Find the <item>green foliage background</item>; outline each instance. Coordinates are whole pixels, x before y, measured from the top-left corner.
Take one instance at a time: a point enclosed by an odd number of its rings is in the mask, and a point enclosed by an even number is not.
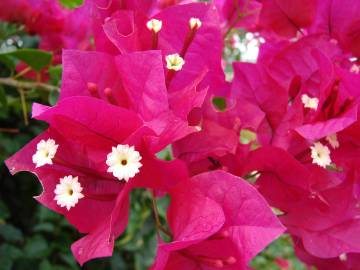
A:
[[[55,104],[58,95],[57,91],[45,91],[41,89],[19,89],[0,84],[0,233],[0,270],[21,270],[25,269],[58,270],[81,269],[70,253],[70,244],[81,236],[63,217],[43,207],[34,200],[33,196],[40,194],[41,187],[35,176],[24,172],[11,177],[3,161],[15,152],[46,128],[44,124],[31,119],[27,122],[32,103],[37,102],[44,104]],[[116,243],[115,251],[112,258],[102,259],[87,263],[82,269],[106,270],[133,269],[138,270],[147,269],[151,264],[156,252],[156,240],[155,223],[151,208],[151,200],[149,194],[142,190],[132,193],[131,213],[127,230]],[[37,50],[38,37],[25,34],[23,26],[0,22],[0,78],[13,77],[16,73],[15,66],[20,61],[24,61],[36,71],[40,71],[44,66],[49,66],[50,83],[55,86],[61,86],[61,66],[51,66],[51,54]],[[278,257],[289,259],[292,265],[290,269],[300,270],[305,268],[294,258],[290,237],[284,236],[274,243],[252,262],[253,269],[264,270],[280,269],[273,260]],[[164,219],[169,198],[165,197],[158,202],[162,219]],[[81,0],[60,0],[63,4],[71,8],[81,4]],[[238,54],[232,54],[227,50],[227,57],[235,56],[234,60],[239,60]],[[23,92],[24,100],[20,99]]]

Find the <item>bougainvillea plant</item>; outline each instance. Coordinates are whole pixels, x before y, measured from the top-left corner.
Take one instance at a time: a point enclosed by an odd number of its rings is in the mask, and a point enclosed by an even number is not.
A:
[[[51,106],[33,103],[31,117],[47,123],[47,129],[5,161],[11,174],[26,170],[36,175],[44,191],[34,198],[44,206],[64,216],[83,236],[71,245],[73,256],[80,265],[94,259],[112,256],[116,240],[125,232],[133,209],[130,203],[131,194],[140,192],[150,195],[156,230],[157,253],[149,270],[211,270],[219,269],[244,270],[253,269],[250,262],[272,242],[285,234],[290,236],[298,259],[320,270],[360,270],[360,122],[358,118],[360,99],[360,2],[356,0],[218,0],[202,2],[192,1],[140,0],[86,0],[77,9],[67,10],[54,0],[2,0],[0,4],[0,19],[23,24],[28,32],[40,36],[39,48],[52,54],[51,65],[63,65],[58,100]],[[48,64],[36,66],[25,53],[9,52],[2,57],[16,57],[23,61],[16,66],[17,76],[0,79],[0,84],[19,88],[22,98],[25,89],[35,87],[57,92],[57,85],[51,85],[51,70]],[[275,260],[278,269],[295,269],[290,261],[280,257]],[[167,197],[166,216],[159,215],[158,202]]]

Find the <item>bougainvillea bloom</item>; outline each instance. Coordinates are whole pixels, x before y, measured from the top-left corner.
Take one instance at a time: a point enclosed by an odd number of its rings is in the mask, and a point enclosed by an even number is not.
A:
[[[260,175],[257,180],[257,184],[261,193],[271,205],[279,209],[285,214],[279,217],[290,233],[300,238],[306,251],[315,256],[325,258],[337,257],[344,253],[356,253],[360,251],[358,235],[359,229],[359,217],[360,211],[358,198],[354,192],[354,185],[358,169],[354,168],[346,175],[342,172],[325,170],[316,165],[303,165],[285,151],[275,147],[262,147],[250,154],[247,171],[257,170]],[[268,158],[277,156],[276,159]]]
[[[216,269],[220,268],[233,269],[248,269],[247,265],[252,257],[262,250],[267,244],[282,233],[284,229],[256,189],[241,179],[221,171],[215,171],[197,175],[190,180],[179,184],[174,190],[170,192],[171,202],[167,215],[173,238],[172,242],[159,244],[157,259],[152,269],[156,270],[167,269]]]
[[[74,245],[73,249],[75,257],[81,264],[90,259],[98,257],[111,255],[115,238],[124,230],[127,223],[129,193],[135,187],[145,187],[164,192],[186,176],[186,171],[181,162],[175,160],[170,162],[158,160],[154,155],[149,144],[150,138],[156,135],[149,128],[145,127],[139,117],[134,113],[91,97],[73,97],[62,100],[55,106],[51,108],[38,105],[34,106],[33,115],[38,119],[48,122],[50,126],[48,130],[36,138],[15,155],[6,161],[7,165],[12,173],[24,170],[34,172],[39,178],[44,189],[43,193],[36,199],[47,207],[64,215],[80,232],[88,234]],[[119,157],[121,162],[124,154],[128,155],[127,164],[131,166],[126,173],[121,172],[123,179],[130,182],[121,181],[108,172],[107,156],[114,148],[121,152]],[[32,156],[37,150],[37,146],[52,140],[58,145],[56,153],[52,159],[52,163],[37,168],[32,161]],[[109,114],[113,117],[110,122],[108,118]],[[102,242],[102,246],[93,246]],[[139,166],[140,156],[142,167]],[[114,236],[109,240],[108,235]]]
[[[54,107],[34,104],[33,117],[49,124],[48,129],[5,162],[11,173],[30,171],[37,175],[44,189],[36,199],[45,206],[63,215],[84,236],[70,247],[76,259],[81,265],[94,258],[110,256],[113,251],[115,239],[123,233],[128,223],[130,193],[135,189],[141,188],[152,193],[158,240],[158,251],[152,270],[213,270],[217,269],[248,270],[251,259],[286,230],[293,240],[297,256],[308,265],[320,269],[359,270],[360,235],[360,122],[358,118],[360,98],[360,36],[359,3],[348,0],[292,0],[217,0],[204,3],[170,0],[85,0],[83,6],[74,10],[64,10],[57,2],[46,0],[5,0],[0,3],[0,18],[23,22],[29,31],[40,36],[40,48],[54,52],[54,64],[62,62],[63,73],[59,100]],[[232,62],[242,57],[230,37],[233,33],[237,44],[243,43],[241,27],[252,32],[244,36],[259,39],[259,57],[256,63]],[[158,215],[155,197],[164,195],[171,197],[165,220]],[[167,147],[171,161],[160,160],[157,155]],[[285,269],[292,265],[282,258],[276,258],[277,265]]]

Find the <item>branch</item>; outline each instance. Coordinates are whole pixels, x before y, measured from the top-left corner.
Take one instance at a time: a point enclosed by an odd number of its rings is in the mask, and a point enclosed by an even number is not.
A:
[[[36,88],[50,92],[53,91],[59,91],[59,88],[55,86],[39,82],[35,82],[23,81],[16,80],[12,78],[0,78],[0,84],[14,87],[18,89],[29,89]]]
[[[170,237],[172,237],[172,236],[171,232],[166,229],[161,223],[160,218],[158,211],[156,199],[155,195],[151,191],[151,197],[153,210],[156,223],[157,229],[161,231],[165,234]]]
[[[8,133],[19,133],[19,129],[15,128],[1,128],[0,126],[0,134],[1,132]]]

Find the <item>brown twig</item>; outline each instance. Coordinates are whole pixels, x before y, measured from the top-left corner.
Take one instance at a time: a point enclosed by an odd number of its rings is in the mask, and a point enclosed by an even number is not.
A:
[[[28,67],[24,69],[23,70],[16,74],[11,78],[16,79],[25,75],[32,70],[31,67]]]
[[[161,231],[165,234],[170,237],[172,237],[172,236],[171,232],[166,229],[161,223],[159,214],[156,200],[155,196],[151,191],[152,196],[151,197],[152,202],[152,206],[156,223],[157,229]]]
[[[19,129],[15,128],[0,128],[0,132],[7,133],[19,133]]]
[[[18,88],[18,93],[19,91],[20,98],[23,114],[24,121],[26,126],[29,124],[28,115],[27,113],[26,100],[24,92],[22,88]]]
[[[50,92],[53,91],[59,91],[59,88],[55,86],[39,82],[22,81],[16,80],[13,78],[0,78],[0,84],[14,87],[18,89],[30,89],[37,88],[46,91]]]

